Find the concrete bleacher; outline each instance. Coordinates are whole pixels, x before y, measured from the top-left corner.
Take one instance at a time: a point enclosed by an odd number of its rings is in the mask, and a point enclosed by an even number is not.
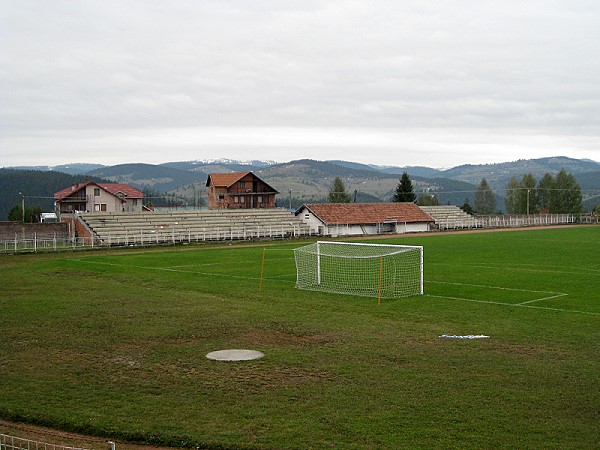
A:
[[[273,208],[269,209],[202,210],[187,211],[179,210],[164,212],[147,212],[138,214],[126,213],[87,213],[79,215],[79,220],[85,225],[98,243],[106,245],[168,243],[217,240],[240,240],[264,238],[282,238],[309,235],[310,229],[286,209]]]
[[[478,228],[482,226],[481,222],[475,217],[467,213],[457,206],[451,205],[444,206],[420,206],[420,208],[434,219],[436,227],[441,230],[449,229]]]

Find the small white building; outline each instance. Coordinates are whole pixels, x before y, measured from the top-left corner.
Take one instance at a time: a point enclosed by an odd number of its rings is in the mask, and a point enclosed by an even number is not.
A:
[[[295,215],[311,228],[312,233],[329,236],[352,235],[372,235],[386,233],[401,233],[424,232],[429,231],[434,219],[422,210],[415,204],[410,202],[398,203],[339,203],[305,204],[296,211]]]

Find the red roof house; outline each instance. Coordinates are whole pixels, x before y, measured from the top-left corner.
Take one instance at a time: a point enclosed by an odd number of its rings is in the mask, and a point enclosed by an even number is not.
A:
[[[210,209],[259,208],[275,208],[275,197],[278,192],[252,172],[233,172],[231,173],[213,173],[209,175],[206,184],[208,191],[208,204]]]
[[[417,232],[429,231],[431,225],[435,220],[412,202],[399,203],[392,203],[340,203],[306,204],[297,210],[295,215],[305,223],[310,226],[313,232],[323,235],[356,235],[379,234],[386,232],[396,233]]]
[[[127,184],[117,183],[98,183],[87,181],[83,183],[79,183],[55,193],[54,195],[56,206],[59,212],[63,213],[86,212],[105,212],[109,213],[124,212],[138,213],[142,211],[143,193],[137,189]]]

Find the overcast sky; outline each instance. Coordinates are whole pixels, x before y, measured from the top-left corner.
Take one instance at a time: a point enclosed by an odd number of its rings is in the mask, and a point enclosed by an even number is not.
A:
[[[172,0],[1,0],[0,11],[0,166],[61,164],[79,162],[114,164],[133,162],[155,163],[220,158],[247,160],[339,159],[384,165],[446,167],[562,155],[600,161],[600,0],[450,0],[446,1],[408,0]]]

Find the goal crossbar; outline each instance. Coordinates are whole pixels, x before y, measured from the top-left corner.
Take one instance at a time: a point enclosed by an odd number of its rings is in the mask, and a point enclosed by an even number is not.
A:
[[[301,289],[384,298],[391,298],[423,294],[423,246],[417,246],[337,242],[333,241],[317,241],[316,243],[294,249],[297,276],[296,287]]]

